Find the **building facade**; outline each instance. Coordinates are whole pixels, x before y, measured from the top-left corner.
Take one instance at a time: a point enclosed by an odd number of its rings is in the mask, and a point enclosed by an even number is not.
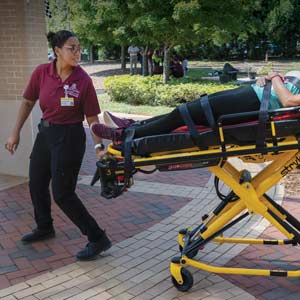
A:
[[[21,142],[15,155],[11,156],[4,148],[6,141],[10,134],[15,123],[19,107],[21,103],[23,91],[29,79],[31,73],[38,64],[47,62],[47,50],[46,29],[44,9],[44,1],[40,0],[0,0],[0,105],[0,174],[27,176],[28,172],[29,157],[36,132],[36,127],[40,118],[40,110],[36,104],[33,112],[26,122],[21,133]]]

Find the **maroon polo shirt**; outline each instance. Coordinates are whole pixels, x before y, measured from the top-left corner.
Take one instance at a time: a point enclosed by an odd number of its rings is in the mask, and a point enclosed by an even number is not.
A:
[[[55,124],[71,124],[81,122],[84,120],[84,115],[87,117],[99,115],[100,109],[96,92],[91,79],[87,73],[79,66],[75,67],[70,76],[63,82],[55,72],[55,60],[53,62],[39,65],[33,72],[29,82],[23,94],[23,97],[28,100],[35,101],[39,99],[40,105],[43,115],[43,119]],[[61,98],[65,98],[66,95],[74,100],[69,104],[62,104]]]

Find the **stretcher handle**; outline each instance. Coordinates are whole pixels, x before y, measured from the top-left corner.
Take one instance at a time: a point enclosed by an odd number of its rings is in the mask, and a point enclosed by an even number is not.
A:
[[[259,121],[257,131],[257,136],[256,145],[257,149],[259,149],[263,150],[264,148],[266,135],[267,127],[267,122],[269,117],[268,113],[269,101],[270,100],[272,84],[271,81],[267,81],[264,87],[263,92],[259,114]]]
[[[253,116],[257,116],[258,118],[259,112],[260,111],[252,111],[250,112],[246,112],[230,114],[222,115],[218,118],[217,123],[223,125],[223,122],[229,120],[230,120],[232,124],[232,121],[236,118],[241,118],[245,117],[245,118]]]
[[[259,112],[260,111],[249,111],[251,112],[246,112],[230,114],[222,115],[218,118],[217,123],[219,124],[223,124],[223,121],[227,121],[228,119],[231,121],[235,118],[240,118],[254,116],[258,116]],[[300,106],[296,106],[294,107],[290,107],[277,109],[271,110],[268,111],[268,115],[273,116],[283,115],[290,112],[291,113],[299,113],[300,111]]]
[[[295,106],[293,107],[289,107],[277,109],[271,110],[268,111],[269,115],[274,116],[282,115],[290,112],[291,113],[299,113],[300,111],[300,106]]]
[[[285,76],[284,79],[289,82],[296,86],[299,90],[300,88],[300,81],[297,77],[291,76]]]

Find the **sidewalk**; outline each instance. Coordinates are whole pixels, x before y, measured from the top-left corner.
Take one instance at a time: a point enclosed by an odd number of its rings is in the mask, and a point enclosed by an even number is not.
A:
[[[194,287],[187,293],[180,293],[173,286],[170,279],[169,268],[170,259],[178,254],[177,233],[180,228],[199,224],[201,217],[221,201],[215,195],[212,178],[206,169],[190,170],[182,172],[158,173],[147,175],[142,174],[135,177],[136,182],[129,192],[117,199],[105,200],[100,197],[98,187],[92,187],[88,185],[94,170],[94,155],[92,147],[88,146],[78,185],[78,193],[97,220],[107,231],[114,244],[110,250],[93,262],[75,262],[74,255],[86,242],[75,227],[68,221],[57,207],[53,204],[53,214],[57,235],[55,239],[24,246],[19,241],[20,235],[29,230],[34,225],[30,200],[26,183],[2,190],[0,194],[1,219],[0,264],[0,299],[10,300],[21,299],[29,300],[46,299],[94,299],[124,299],[153,299],[157,300],[200,299],[210,300],[223,299],[243,300],[252,299],[300,299],[300,288],[295,279],[240,276],[220,276],[197,270],[191,269],[194,274]],[[196,256],[201,260],[217,265],[256,267],[282,267],[296,261],[299,253],[297,247],[280,247],[275,249],[270,246],[222,245],[209,244]],[[240,236],[277,236],[266,222],[255,217],[233,228]],[[282,201],[283,189],[279,184],[270,192],[276,201]],[[299,216],[300,210],[294,201],[284,201],[287,207]],[[259,166],[253,165],[251,170],[255,172]],[[92,143],[88,134],[88,144]],[[234,164],[241,164],[236,159]]]

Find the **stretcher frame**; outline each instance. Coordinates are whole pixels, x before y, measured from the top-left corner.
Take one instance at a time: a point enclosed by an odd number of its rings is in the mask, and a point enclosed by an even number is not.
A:
[[[132,156],[135,171],[140,170],[147,166],[165,167],[171,166],[171,170],[180,170],[180,165],[185,169],[192,168],[194,163],[198,167],[206,167],[232,190],[212,212],[202,217],[202,223],[195,228],[185,228],[179,231],[178,240],[180,255],[172,259],[170,265],[170,271],[173,284],[179,291],[188,291],[193,285],[193,275],[185,268],[189,266],[215,273],[247,275],[293,277],[300,277],[300,270],[295,271],[222,267],[206,264],[195,259],[198,251],[210,241],[218,243],[277,245],[298,245],[300,240],[300,222],[285,209],[268,196],[266,192],[276,184],[285,176],[300,165],[300,149],[299,136],[290,136],[283,139],[276,136],[276,122],[271,117],[270,124],[272,131],[272,142],[265,142],[263,149],[258,149],[256,145],[239,146],[235,145],[225,145],[222,124],[218,127],[221,144],[206,150],[187,149],[183,152],[169,153],[153,153],[151,157]],[[225,231],[245,218],[254,215],[259,215],[266,219],[280,232],[287,238],[279,240],[253,239],[247,238],[224,237]],[[245,162],[257,163],[270,161],[267,166],[252,178],[248,170],[239,171],[226,159],[237,156]],[[119,176],[124,176],[124,162],[122,153],[109,145],[108,152],[111,156],[118,159],[114,172]],[[105,168],[102,161],[97,167]],[[126,187],[130,187],[133,181],[129,181]]]

